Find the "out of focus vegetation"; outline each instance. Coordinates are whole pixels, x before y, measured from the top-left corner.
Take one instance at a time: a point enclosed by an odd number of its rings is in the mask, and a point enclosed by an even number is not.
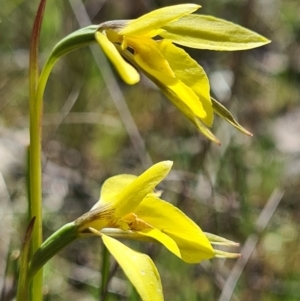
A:
[[[232,21],[252,29],[271,39],[272,43],[264,47],[246,52],[224,53],[205,51],[188,51],[205,69],[209,75],[213,95],[232,111],[243,126],[254,134],[253,138],[246,137],[217,118],[213,131],[222,142],[222,146],[215,146],[198,134],[192,124],[145,78],[136,86],[126,86],[118,77],[114,77],[98,46],[82,49],[64,57],[55,68],[48,85],[44,102],[43,151],[44,155],[43,190],[45,237],[65,223],[73,220],[91,208],[98,198],[101,183],[109,176],[122,173],[139,173],[152,162],[168,159],[176,161],[173,171],[163,185],[163,198],[177,205],[200,225],[204,231],[215,233],[241,243],[242,260],[213,260],[200,265],[187,265],[157,246],[134,244],[137,249],[150,252],[161,274],[166,300],[196,300],[291,301],[300,299],[300,134],[300,8],[298,0],[213,0],[194,1],[204,8],[198,13],[209,14]],[[26,179],[26,150],[28,143],[28,53],[31,30],[38,1],[1,0],[0,21],[0,212],[0,301],[12,300],[15,290],[18,253],[27,224]],[[89,22],[96,24],[107,20],[135,18],[152,9],[181,2],[165,0],[86,0],[83,7],[80,0],[59,1],[51,0],[47,5],[40,49],[41,65],[56,42],[72,31]],[[100,282],[101,248],[99,240],[93,238],[74,243],[49,262],[45,268],[45,300],[97,300]],[[122,273],[117,272],[110,284],[111,300],[139,300]]]

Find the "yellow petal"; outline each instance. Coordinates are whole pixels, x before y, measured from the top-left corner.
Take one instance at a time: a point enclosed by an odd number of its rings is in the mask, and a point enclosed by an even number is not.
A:
[[[203,108],[201,102],[199,102],[199,98],[192,89],[187,86],[179,80],[170,76],[166,75],[161,72],[154,70],[148,66],[147,61],[142,60],[140,56],[133,55],[133,54],[126,50],[122,52],[125,57],[134,65],[140,68],[144,74],[156,84],[161,90],[186,117],[194,124],[201,133],[209,139],[218,144],[220,144],[220,142],[200,120],[206,118],[206,112]],[[121,47],[117,45],[118,49],[122,51]]]
[[[136,231],[134,232],[140,235],[152,238],[160,243],[166,247],[167,249],[178,257],[182,259],[181,253],[175,241],[169,236],[159,230],[154,228],[152,229],[148,229],[150,228],[140,231]]]
[[[147,197],[142,202],[138,208],[134,212],[139,218],[168,235],[175,241],[179,248],[183,261],[190,263],[197,263],[203,260],[211,258],[215,255],[212,247],[206,236],[198,226],[180,210],[169,203],[154,197]]]
[[[188,15],[170,24],[164,26],[165,31],[161,32],[160,35],[165,38],[171,40],[175,43],[192,48],[225,51],[244,50],[262,46],[270,42],[268,39],[250,30],[236,24],[210,16],[196,14]]]
[[[177,20],[184,16],[193,12],[200,8],[200,6],[195,4],[182,4],[178,5],[169,6],[159,9],[153,11],[142,16],[137,19],[131,21],[118,33],[121,35],[141,35],[149,37],[155,36],[161,32],[160,28],[165,25],[169,23]]]
[[[200,121],[202,120],[195,119],[194,122],[197,128],[202,134],[213,142],[219,145],[221,145],[221,143],[217,137],[206,127],[207,126]]]
[[[146,255],[133,250],[116,240],[112,238],[102,234],[102,239],[105,245],[109,251],[120,265],[124,272],[136,289],[143,301],[163,301],[163,296],[161,282],[159,274],[155,266],[150,257]]]
[[[195,106],[192,105],[198,100],[191,98],[187,97],[193,95],[189,94],[188,95],[187,86],[180,82],[177,82],[177,86],[167,85],[168,81],[166,80],[163,82],[158,81],[158,79],[148,74],[144,71],[147,75],[161,90],[173,103],[177,107],[196,127],[203,135],[215,143],[220,145],[221,144],[217,137],[215,137],[212,133],[201,120],[207,116],[203,108],[203,113],[202,118],[198,111],[198,117],[193,109]],[[200,110],[200,106],[198,104],[198,110]],[[187,92],[185,96],[184,94],[185,90]]]
[[[191,109],[196,112],[200,101],[203,108],[206,113],[205,117],[200,119],[208,126],[211,126],[213,121],[213,111],[210,96],[210,87],[208,78],[205,72],[201,66],[187,54],[184,50],[173,45],[171,41],[163,40],[157,43],[159,49],[163,55],[167,60],[177,79],[181,81],[187,86],[193,90],[199,98],[198,103],[194,104],[197,107]]]
[[[149,70],[164,74],[175,79],[175,75],[168,62],[159,49],[157,42],[151,39],[146,38],[142,37],[126,37],[127,45],[134,49],[134,56],[135,60],[140,67],[140,65]]]
[[[137,177],[137,176],[129,174],[120,174],[122,175],[117,175],[109,178],[104,182],[101,188],[100,197],[100,201],[95,204],[91,210],[92,210],[100,206],[100,203],[102,207],[103,205],[104,204],[108,204],[112,200],[116,199],[116,197],[119,193],[133,182]],[[149,193],[149,194],[160,198],[162,191],[154,191]]]
[[[95,34],[95,36],[96,40],[101,47],[106,56],[107,56],[118,72],[121,77],[127,84],[132,85],[136,83],[140,80],[140,78],[139,74],[134,67],[133,67],[125,61],[115,47],[113,43],[110,42],[106,36],[98,31]]]
[[[141,43],[138,39],[129,38],[128,43],[134,48],[135,52],[133,58],[135,62],[151,80],[160,87],[164,93],[166,89],[175,97],[169,97],[169,93],[166,94],[170,99],[189,119],[193,120],[196,116],[202,119],[206,118],[207,114],[197,96],[193,90],[177,78],[169,63],[160,51],[159,47],[160,43],[146,39],[141,39]]]
[[[116,197],[119,193],[133,182],[137,177],[138,176],[127,174],[120,174],[122,175],[117,175],[109,178],[104,182],[101,188],[100,196],[100,200],[96,203],[92,209],[92,210],[100,206],[101,203],[101,205],[109,203],[112,200],[116,199]]]
[[[116,220],[128,214],[133,212],[147,194],[152,193],[156,185],[157,185],[166,177],[169,172],[171,168],[173,163],[170,161],[163,161],[154,165],[145,171],[144,173],[137,177],[127,186],[121,183],[121,189],[118,189],[116,184],[111,186],[112,187],[120,192],[116,194],[115,192],[107,193],[108,190],[105,187],[105,199],[101,196],[99,205],[100,207],[106,204],[110,204],[111,207],[114,208],[114,219]]]

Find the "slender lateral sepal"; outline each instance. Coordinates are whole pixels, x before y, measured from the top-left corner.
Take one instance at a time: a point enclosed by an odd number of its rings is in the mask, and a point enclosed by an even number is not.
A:
[[[241,254],[239,253],[226,252],[221,250],[214,249],[215,257],[218,258],[229,259],[233,259],[241,257]]]
[[[212,102],[212,105],[214,112],[237,129],[247,135],[252,137],[254,135],[240,125],[228,109],[215,99],[213,98],[211,98]]]
[[[215,245],[219,245],[231,247],[238,247],[240,244],[230,240],[224,238],[217,235],[205,232],[204,233],[206,237],[207,237],[211,244]]]

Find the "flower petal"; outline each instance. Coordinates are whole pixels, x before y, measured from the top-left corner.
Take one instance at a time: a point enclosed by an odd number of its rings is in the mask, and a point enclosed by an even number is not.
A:
[[[159,49],[163,55],[167,60],[177,79],[181,81],[187,86],[193,90],[199,98],[199,103],[200,101],[206,114],[206,117],[200,119],[208,126],[211,126],[213,121],[213,111],[210,96],[210,87],[208,78],[205,72],[201,66],[187,54],[184,50],[173,45],[171,41],[163,40],[157,43]],[[192,111],[197,111],[194,107]]]
[[[205,114],[202,118],[197,116],[190,106],[191,100],[193,98],[187,98],[188,94],[185,95],[186,97],[182,99],[180,92],[184,92],[188,87],[184,85],[183,87],[179,82],[176,87],[169,85],[165,85],[166,81],[163,83],[159,81],[155,78],[143,71],[161,90],[186,117],[190,120],[203,135],[209,139],[217,144],[221,144],[217,137],[211,132],[201,120],[203,118],[205,118]],[[182,91],[180,88],[182,87]]]
[[[134,232],[140,235],[152,238],[157,241],[159,242],[167,248],[167,249],[178,257],[182,259],[181,253],[176,243],[171,237],[157,229],[153,228],[152,229],[148,228],[141,231],[136,231]]]
[[[180,250],[182,259],[186,262],[191,263],[197,263],[203,260],[211,258],[215,255],[212,247],[206,236],[198,226],[180,210],[169,203],[154,197],[147,197],[142,202],[138,208],[134,212],[139,218],[168,235],[176,242]]]
[[[141,35],[149,37],[155,36],[161,32],[161,27],[169,23],[177,20],[182,17],[195,11],[201,7],[200,5],[192,4],[181,4],[179,5],[168,6],[160,9],[155,10],[144,15],[136,19],[129,22],[119,33],[121,35]]]
[[[199,98],[193,90],[177,78],[176,77],[168,62],[159,49],[159,43],[146,39],[141,40],[130,38],[127,43],[136,51],[132,56],[126,51],[123,52],[126,57],[140,68],[166,95],[174,104],[181,111],[193,122],[195,118],[206,119],[207,113],[199,100]]]
[[[103,34],[98,31],[95,34],[95,38],[98,43],[101,47],[106,56],[107,56],[118,72],[121,77],[127,84],[132,85],[136,83],[140,80],[140,78],[139,74],[134,67],[133,67],[125,61],[115,47],[113,43],[111,43],[107,37]]]
[[[168,62],[161,52],[158,46],[157,42],[151,39],[143,37],[129,37],[125,39],[129,47],[134,48],[134,57],[137,64],[142,66],[151,72],[161,73],[170,77],[175,78],[175,75]]]
[[[155,266],[150,257],[146,255],[133,250],[116,240],[112,238],[102,234],[102,239],[105,245],[109,251],[114,257],[121,267],[126,275],[134,286],[138,292],[143,301],[163,301],[163,296],[161,282],[159,274]]]
[[[206,125],[201,122],[201,120],[195,119],[195,121],[194,123],[199,131],[206,137],[215,143],[219,145],[221,145],[221,143],[217,137],[210,131]]]
[[[101,195],[99,203],[99,206],[109,203],[114,210],[114,221],[128,214],[133,212],[147,194],[152,193],[156,185],[157,185],[166,177],[170,170],[173,164],[173,161],[163,161],[154,165],[148,169],[142,174],[134,179],[129,185],[124,185],[128,179],[128,184],[131,180],[129,176],[126,181],[123,177],[124,182],[120,182],[120,190],[115,182],[112,186],[112,184],[108,184],[109,186],[105,190],[105,198]],[[112,192],[108,193],[110,187],[114,189],[119,193]]]
[[[117,175],[109,178],[104,182],[101,188],[100,197],[100,201],[95,204],[91,210],[95,209],[101,205],[109,203],[112,200],[116,199],[116,197],[119,193],[133,182],[137,177],[138,176],[127,174],[120,174],[122,175]]]
[[[217,18],[211,16],[196,14],[188,15],[170,24],[168,24],[163,27],[164,31],[160,33],[162,37],[173,41],[174,43],[192,48],[224,51],[245,50],[261,46],[270,42],[268,39],[250,30],[236,24]]]

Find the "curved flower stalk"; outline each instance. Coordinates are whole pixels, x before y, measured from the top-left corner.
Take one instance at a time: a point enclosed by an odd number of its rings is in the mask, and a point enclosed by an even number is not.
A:
[[[102,187],[99,201],[94,206],[91,210],[80,217],[73,222],[64,226],[45,241],[34,257],[30,267],[30,278],[34,275],[41,266],[62,248],[75,239],[95,235],[100,236],[104,244],[120,265],[129,279],[136,288],[143,300],[163,300],[160,278],[155,266],[151,259],[146,255],[131,249],[116,239],[118,238],[148,241],[154,241],[162,244],[172,253],[187,263],[197,263],[215,257],[236,258],[238,254],[225,252],[213,249],[212,244],[236,246],[236,244],[223,238],[210,234],[204,233],[195,223],[176,207],[160,198],[161,192],[155,190],[156,186],[168,175],[173,163],[169,161],[164,161],[154,165],[137,177],[133,175],[117,175],[106,180]]]

